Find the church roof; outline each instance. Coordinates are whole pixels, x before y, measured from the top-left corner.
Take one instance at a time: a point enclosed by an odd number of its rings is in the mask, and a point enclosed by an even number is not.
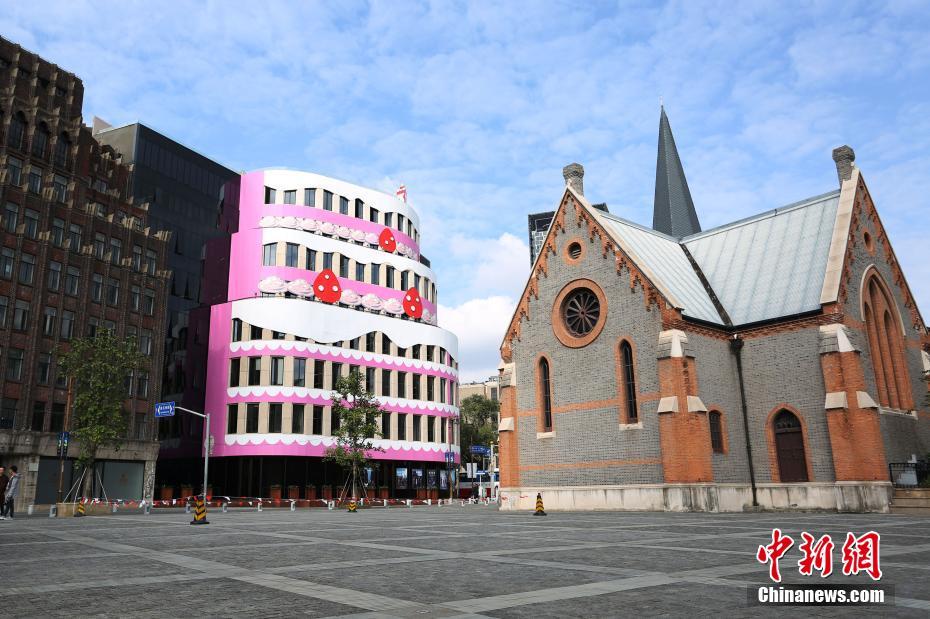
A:
[[[638,225],[615,216],[592,211],[621,247],[684,316],[721,325],[725,324],[702,280],[702,276],[734,325],[748,324],[820,309],[820,299],[839,201],[838,190],[680,239]]]
[[[682,237],[701,231],[700,225],[668,119],[663,106],[660,113],[660,117],[654,203],[653,229],[675,237]]]

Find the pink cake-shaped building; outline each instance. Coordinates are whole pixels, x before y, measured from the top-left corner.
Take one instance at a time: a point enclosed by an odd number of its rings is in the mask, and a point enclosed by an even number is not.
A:
[[[222,222],[232,233],[230,241],[209,247],[205,261],[205,288],[209,325],[203,407],[211,413],[211,483],[214,494],[300,498],[323,499],[338,494],[345,476],[334,464],[322,462],[339,421],[332,413],[332,390],[338,377],[356,371],[381,404],[380,432],[372,442],[382,449],[367,474],[369,496],[406,498],[447,497],[454,484],[453,462],[458,462],[457,417],[457,337],[435,325],[437,281],[428,261],[419,254],[419,217],[409,205],[394,196],[316,174],[286,170],[264,170],[245,174],[224,189]]]

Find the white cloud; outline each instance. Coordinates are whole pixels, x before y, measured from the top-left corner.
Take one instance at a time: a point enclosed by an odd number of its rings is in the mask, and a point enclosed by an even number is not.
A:
[[[491,296],[491,297],[471,299],[457,306],[439,306],[439,326],[449,330],[457,335],[459,342],[459,365],[461,382],[484,380],[497,373],[497,367],[500,361],[499,350],[503,337],[516,305],[512,298],[504,296]]]

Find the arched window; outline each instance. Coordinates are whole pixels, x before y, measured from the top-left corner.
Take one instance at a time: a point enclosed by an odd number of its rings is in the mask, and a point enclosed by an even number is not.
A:
[[[539,383],[542,413],[542,422],[544,431],[552,431],[552,399],[549,362],[543,357],[539,363]]]
[[[712,452],[717,453],[724,453],[724,444],[722,424],[722,414],[718,411],[710,411],[708,415]]]
[[[635,379],[633,353],[631,345],[627,341],[623,341],[620,346],[621,376],[623,383],[623,394],[627,423],[638,423],[638,414]]]
[[[17,149],[22,150],[24,145],[25,132],[26,126],[26,119],[22,112],[17,112],[11,119],[8,134],[8,146]]]
[[[913,405],[907,369],[905,365],[905,344],[894,301],[877,274],[872,272],[863,288],[863,312],[869,344],[870,357],[873,369],[879,402],[882,406],[902,410],[909,410]]]
[[[58,138],[55,148],[55,165],[62,168],[69,168],[70,158],[69,158],[71,143],[67,133],[61,133]]]
[[[33,156],[44,159],[45,158],[49,141],[49,132],[46,124],[43,121],[36,129],[33,135],[31,152]]]

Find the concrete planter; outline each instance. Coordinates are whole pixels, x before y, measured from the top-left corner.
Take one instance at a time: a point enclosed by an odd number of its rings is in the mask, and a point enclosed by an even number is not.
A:
[[[96,504],[88,502],[85,506],[85,514],[88,516],[99,516],[110,515],[112,512],[112,508],[110,505],[101,503]],[[74,503],[57,503],[57,515],[59,518],[64,517],[74,517],[78,504]]]

